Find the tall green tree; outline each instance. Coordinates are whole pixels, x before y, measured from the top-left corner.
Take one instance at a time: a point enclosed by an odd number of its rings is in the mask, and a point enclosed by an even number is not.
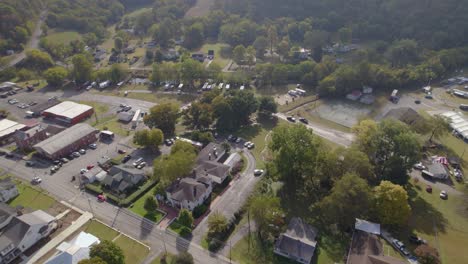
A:
[[[34,49],[27,52],[25,61],[26,65],[36,70],[44,70],[54,65],[54,63],[50,55],[46,52]]]
[[[194,87],[194,82],[204,77],[205,71],[203,64],[199,62],[192,59],[185,59],[180,65],[180,78],[183,82],[191,85],[191,87]]]
[[[406,224],[409,217],[411,213],[411,208],[408,202],[408,196],[406,190],[402,186],[394,184],[388,181],[382,181],[379,186],[375,187],[374,193],[375,197],[375,208],[381,223],[385,225],[402,226]]]
[[[65,80],[68,75],[68,71],[65,68],[61,67],[54,67],[48,69],[44,72],[44,76],[49,85],[56,87],[60,86]]]
[[[109,76],[109,80],[113,83],[117,83],[125,79],[128,74],[128,70],[124,69],[122,65],[118,64],[113,64],[110,69],[108,74]]]
[[[261,96],[259,100],[259,104],[258,111],[259,113],[264,115],[271,116],[272,114],[277,112],[277,105],[273,97],[269,96]]]
[[[280,200],[276,197],[271,197],[263,195],[253,197],[249,204],[249,211],[252,218],[255,222],[257,227],[257,232],[260,238],[260,240],[271,239],[279,229],[282,224],[282,216],[283,212],[280,206]]]
[[[91,80],[92,74],[93,65],[91,61],[90,57],[84,54],[76,54],[72,59],[73,68],[71,72],[71,77],[74,78],[77,83],[80,84],[85,82]]]
[[[144,205],[144,209],[148,211],[149,212],[155,212],[158,207],[158,203],[156,199],[152,196],[148,196],[145,200]]]
[[[437,139],[449,133],[450,131],[450,126],[448,121],[444,117],[436,115],[429,118],[428,123],[430,130],[430,136],[429,140],[431,143],[433,138]]]
[[[151,108],[149,114],[144,117],[144,123],[151,128],[159,128],[163,133],[165,137],[169,137],[174,135],[176,122],[179,115],[179,108],[177,104],[171,103],[162,103]]]
[[[175,256],[171,263],[172,264],[194,264],[193,256],[189,253],[185,251],[186,252],[182,252]]]
[[[121,248],[114,243],[114,242],[106,240],[103,240],[98,244],[91,246],[89,255],[91,259],[97,257],[101,259],[107,263],[120,264],[125,264],[125,257],[123,252]]]
[[[186,209],[181,209],[179,212],[178,219],[177,217],[177,222],[183,226],[190,228],[192,228],[192,227],[194,220],[191,212]]]
[[[203,44],[204,36],[204,31],[203,24],[201,23],[195,23],[191,25],[185,30],[184,39],[184,46],[188,49],[193,49],[199,47]]]
[[[196,153],[193,147],[189,143],[189,145],[177,142],[176,143],[171,150],[171,155],[164,155],[154,160],[153,174],[155,179],[160,181],[163,186],[167,186],[171,183],[178,178],[186,177],[191,173],[195,164]]]
[[[243,62],[245,58],[246,52],[246,48],[242,45],[237,45],[233,50],[233,60],[239,65],[243,64]]]
[[[151,149],[156,150],[157,150],[159,146],[163,143],[164,136],[161,130],[156,128],[152,128],[154,129],[149,129],[136,131],[133,138],[133,142],[138,145],[151,148]]]
[[[228,223],[227,219],[224,215],[217,211],[216,211],[212,213],[211,213],[208,218],[208,226],[209,230],[208,231],[208,235],[213,237],[217,234],[223,233],[228,227]]]

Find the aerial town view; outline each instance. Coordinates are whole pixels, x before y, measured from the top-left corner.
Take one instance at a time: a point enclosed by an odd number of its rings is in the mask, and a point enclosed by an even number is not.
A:
[[[468,264],[468,225],[468,58],[468,0],[115,0],[0,0],[0,264],[332,264]]]

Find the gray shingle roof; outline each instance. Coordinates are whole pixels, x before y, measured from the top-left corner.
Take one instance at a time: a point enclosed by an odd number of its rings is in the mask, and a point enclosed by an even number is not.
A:
[[[290,255],[302,259],[310,261],[314,253],[316,245],[316,238],[317,230],[311,226],[305,223],[302,219],[298,218],[292,218],[288,225],[287,231],[283,234],[280,237],[276,243],[275,248],[283,252],[286,252]]]
[[[60,133],[53,136],[35,145],[34,148],[39,149],[48,154],[51,155],[73,143],[92,133],[95,133],[97,130],[89,125],[84,123],[80,123],[66,129]]]

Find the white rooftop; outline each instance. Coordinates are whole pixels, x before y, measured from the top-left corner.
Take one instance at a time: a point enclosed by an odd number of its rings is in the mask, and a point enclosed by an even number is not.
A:
[[[0,120],[0,138],[11,134],[18,130],[25,128],[26,126],[22,124],[17,123],[17,122],[6,119],[2,119],[4,120]]]
[[[368,221],[356,218],[355,228],[356,230],[360,230],[365,232],[373,234],[380,235],[380,224],[373,223]]]
[[[68,243],[64,242],[57,247],[58,253],[54,256],[45,262],[45,264],[76,264],[81,260],[89,258],[89,253],[91,245],[99,244],[100,240],[96,237],[90,234],[84,232],[80,232],[78,236]]]
[[[88,111],[93,108],[90,106],[69,101],[65,101],[46,110],[44,112],[59,116],[62,116],[66,118],[72,119],[87,111]]]

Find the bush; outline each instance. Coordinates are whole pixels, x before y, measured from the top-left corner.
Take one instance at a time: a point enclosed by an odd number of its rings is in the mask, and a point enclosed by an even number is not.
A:
[[[208,209],[208,206],[206,204],[202,204],[194,208],[193,212],[192,213],[192,214],[194,218],[198,218],[202,216]]]
[[[191,236],[191,229],[189,227],[183,226],[182,226],[179,233],[182,237],[187,237]]]
[[[142,196],[150,189],[154,187],[157,183],[158,182],[153,181],[149,181],[142,186],[136,191],[130,195],[126,198],[120,201],[120,206],[126,207],[128,206],[137,200]]]
[[[97,194],[101,194],[103,192],[101,186],[99,185],[90,184],[86,184],[85,187],[85,189],[93,193]]]

